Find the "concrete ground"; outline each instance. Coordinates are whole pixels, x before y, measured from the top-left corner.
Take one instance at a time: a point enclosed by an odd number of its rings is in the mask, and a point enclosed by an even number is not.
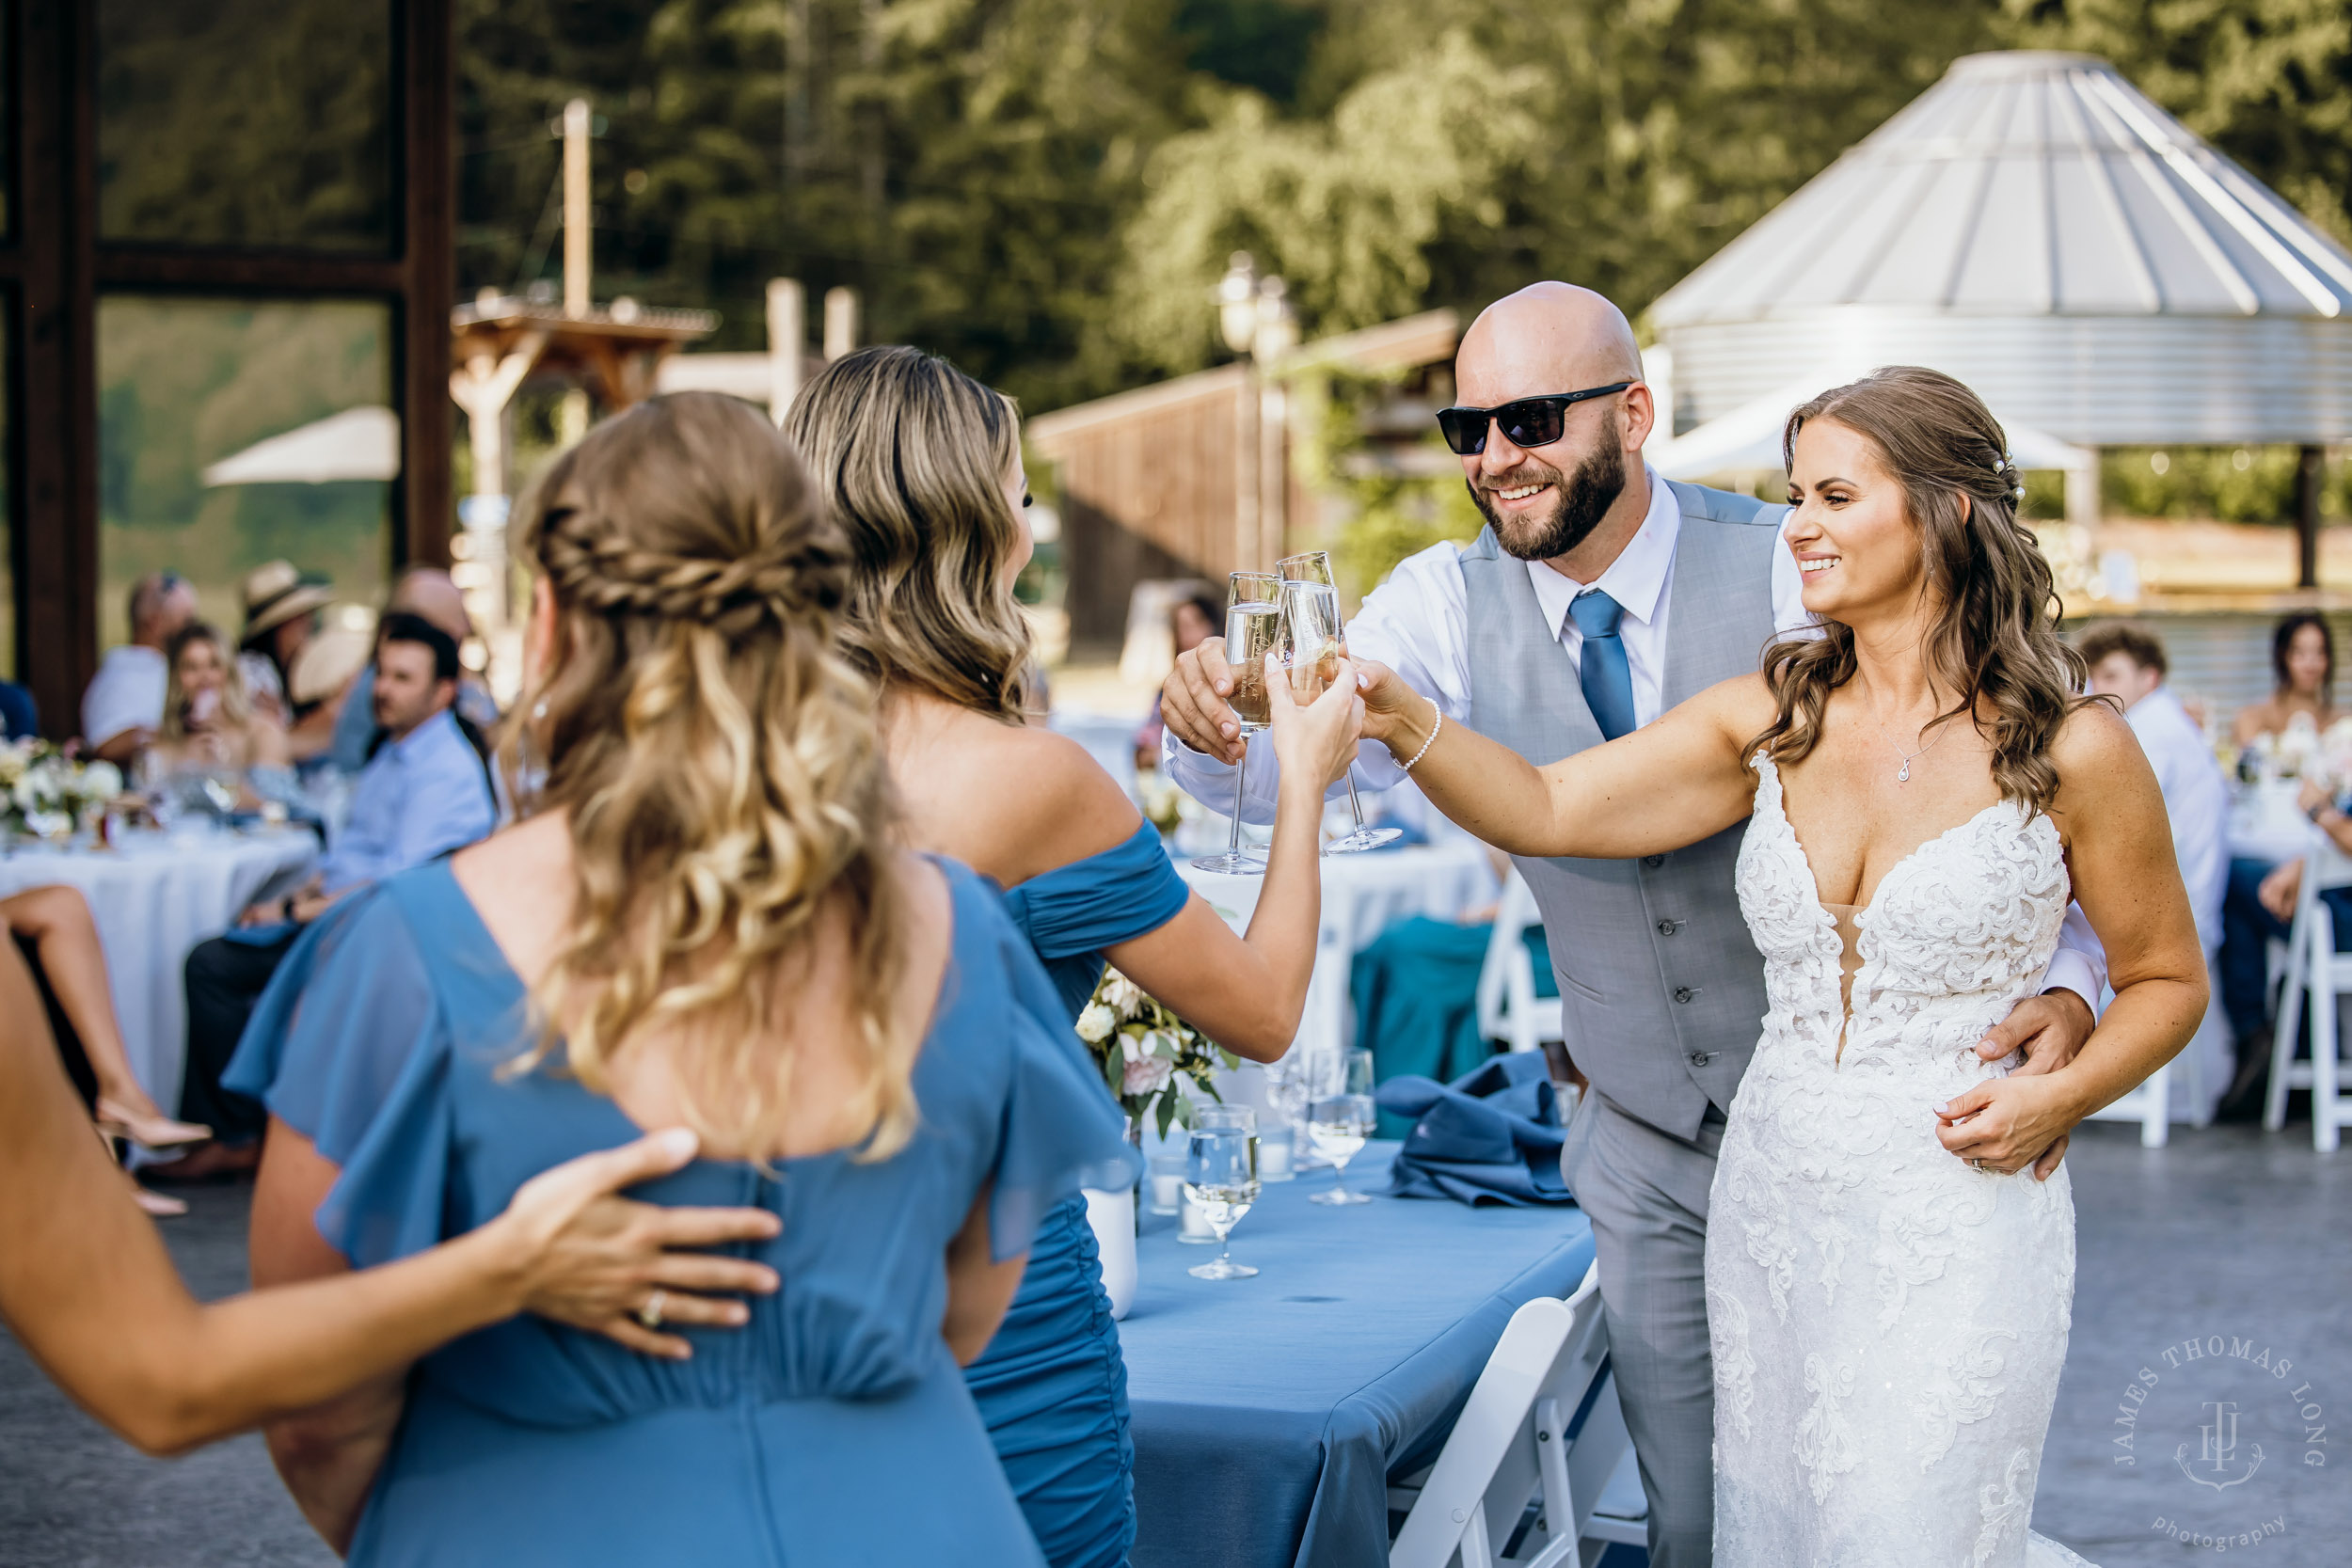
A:
[[[2272,1568],[2336,1568],[2352,1559],[2352,1456],[2343,1440],[2306,1444],[2311,1424],[2341,1429],[2352,1414],[2352,1250],[2341,1233],[2352,1202],[2352,1154],[2314,1156],[2303,1124],[2272,1138],[2246,1129],[2178,1130],[2169,1148],[2142,1151],[2132,1128],[2106,1123],[2086,1129],[2072,1153],[2081,1243],[2074,1334],[2042,1474],[2034,1524],[2104,1568],[2177,1565],[2204,1555],[2155,1528],[2160,1517],[2193,1535],[2252,1534],[2274,1519],[2281,1528],[2239,1549]],[[75,1410],[0,1332],[0,1568],[172,1568],[199,1564],[331,1565],[278,1487],[257,1438],[243,1438],[172,1463],[143,1460]],[[243,1285],[244,1189],[192,1191],[195,1213],[164,1227],[183,1270],[199,1294],[217,1296]],[[2236,1405],[2237,1437],[2215,1464],[2201,1429],[2215,1425],[2215,1405]],[[2127,1404],[2136,1416],[2131,1467],[2116,1464],[2117,1411]],[[2283,1380],[2250,1363],[2261,1351],[2295,1364]],[[2287,1401],[2296,1389],[2320,1413],[2308,1423]],[[2191,1338],[2220,1352],[2193,1357],[2182,1347]]]

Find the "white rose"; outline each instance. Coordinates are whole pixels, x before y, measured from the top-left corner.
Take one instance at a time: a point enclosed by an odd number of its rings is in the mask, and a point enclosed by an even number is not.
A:
[[[93,800],[108,800],[122,791],[122,778],[119,768],[111,762],[100,759],[87,765],[84,775],[85,791]]]
[[[26,752],[21,744],[0,745],[0,787],[11,787],[24,776],[27,764]]]
[[[1108,974],[1102,990],[1102,1000],[1121,1018],[1134,1016],[1142,1005],[1145,994],[1132,981],[1114,971]]]
[[[1130,1098],[1154,1094],[1167,1087],[1172,1077],[1172,1066],[1167,1059],[1156,1055],[1148,1055],[1140,1058],[1129,1060],[1125,1066],[1122,1082],[1122,1093]]]
[[[1101,1042],[1112,1033],[1117,1022],[1116,1017],[1109,1008],[1094,1002],[1087,1006],[1076,1021],[1075,1029],[1079,1037],[1089,1044]]]

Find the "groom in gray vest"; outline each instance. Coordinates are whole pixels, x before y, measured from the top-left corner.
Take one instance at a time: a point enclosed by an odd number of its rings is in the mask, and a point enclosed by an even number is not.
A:
[[[1661,480],[1640,458],[1657,418],[1629,325],[1612,303],[1591,291],[1546,281],[1489,306],[1462,339],[1456,365],[1459,404],[1439,418],[1487,526],[1471,546],[1440,545],[1403,562],[1348,625],[1350,652],[1383,662],[1457,721],[1543,764],[1616,737],[1713,683],[1753,671],[1772,636],[1807,626],[1795,562],[1779,540],[1784,509],[1746,497]],[[1615,1376],[1649,1501],[1649,1552],[1656,1568],[1695,1568],[1712,1558],[1712,1382],[1702,1269],[1708,1196],[1722,1130],[1767,1012],[1761,963],[1736,901],[1733,871],[1743,826],[1671,853],[1630,861],[1518,859],[1544,918],[1573,1059],[1591,1085],[1568,1129],[1563,1172],[1594,1227]],[[1163,691],[1168,770],[1196,798],[1219,806],[1234,799],[1231,767],[1242,751],[1221,642],[1213,640],[1182,658]],[[2061,948],[2040,996],[2027,999],[1979,1048],[1988,1061],[2025,1047],[2032,1071],[2061,1066],[2089,1035],[2105,964],[2082,942]],[[1274,792],[1271,754],[1248,768],[1245,815],[1269,820]],[[1398,783],[1401,769],[1382,747],[1364,748],[1358,781],[1375,790]]]

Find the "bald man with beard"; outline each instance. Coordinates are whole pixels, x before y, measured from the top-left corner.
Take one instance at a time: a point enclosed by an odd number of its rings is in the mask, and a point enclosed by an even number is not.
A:
[[[1628,732],[1711,684],[1754,671],[1768,641],[1810,626],[1795,562],[1779,538],[1785,508],[1660,477],[1641,457],[1658,418],[1629,323],[1603,295],[1560,282],[1541,282],[1491,305],[1464,335],[1455,364],[1460,404],[1438,418],[1486,527],[1470,546],[1438,545],[1406,561],[1368,596],[1348,628],[1351,654],[1386,664],[1444,714],[1544,765]],[[1742,826],[1672,853],[1634,861],[1518,860],[1545,919],[1571,1054],[1591,1084],[1567,1131],[1563,1171],[1594,1228],[1614,1371],[1650,1505],[1647,1539],[1656,1568],[1692,1568],[1711,1562],[1713,1377],[1704,1285],[1704,1246],[1717,1146],[1767,1007],[1761,966],[1733,889]],[[1222,811],[1234,798],[1232,766],[1245,754],[1221,641],[1212,639],[1180,659],[1162,692],[1167,771],[1190,794]],[[2077,916],[2042,985],[1978,1047],[1987,1061],[2027,1050],[2026,1072],[2062,1067],[2090,1034],[2105,960]],[[1248,768],[1245,816],[1270,820],[1276,771],[1269,752]],[[1356,768],[1359,783],[1379,790],[1404,777],[1384,746],[1366,745]]]

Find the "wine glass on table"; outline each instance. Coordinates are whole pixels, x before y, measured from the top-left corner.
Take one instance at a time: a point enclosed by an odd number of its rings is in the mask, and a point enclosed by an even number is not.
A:
[[[1315,1194],[1309,1200],[1322,1205],[1340,1206],[1370,1202],[1370,1196],[1344,1188],[1344,1171],[1349,1162],[1363,1147],[1377,1125],[1374,1094],[1374,1059],[1370,1050],[1357,1049],[1347,1052],[1338,1084],[1331,1085],[1337,1092],[1320,1095],[1310,1103],[1308,1132],[1318,1151],[1335,1166],[1335,1185],[1331,1190]]]
[[[1193,861],[1197,869],[1232,875],[1263,875],[1263,859],[1243,852],[1240,842],[1249,734],[1271,727],[1270,694],[1265,686],[1265,656],[1279,646],[1282,636],[1281,578],[1272,574],[1238,571],[1230,574],[1225,648],[1235,686],[1230,700],[1241,728],[1245,754],[1235,772],[1235,800],[1227,851]]]
[[[1319,586],[1325,594],[1313,596],[1315,620],[1310,625],[1294,624],[1290,630],[1295,645],[1294,660],[1311,661],[1322,675],[1311,693],[1318,695],[1336,675],[1337,661],[1346,654],[1344,629],[1328,552],[1316,551],[1282,558],[1276,566],[1286,592],[1297,585]],[[1324,846],[1325,854],[1354,853],[1377,847],[1402,836],[1402,830],[1393,827],[1367,828],[1352,774],[1352,762],[1344,777],[1354,829]],[[1302,684],[1294,676],[1295,690]]]
[[[1228,1123],[1193,1126],[1189,1134],[1184,1191],[1216,1234],[1220,1249],[1219,1258],[1187,1270],[1192,1276],[1216,1280],[1255,1276],[1256,1267],[1234,1263],[1230,1257],[1230,1231],[1253,1205],[1260,1190],[1256,1135],[1246,1124]]]

